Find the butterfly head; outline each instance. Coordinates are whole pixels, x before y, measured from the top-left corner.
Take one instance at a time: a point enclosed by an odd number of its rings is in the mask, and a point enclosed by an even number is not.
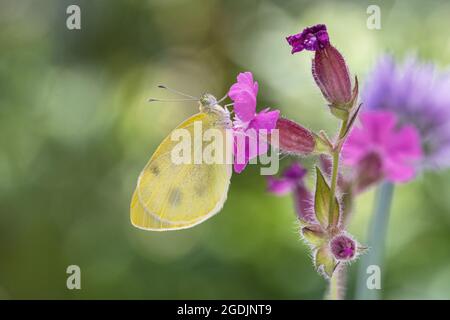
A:
[[[201,105],[201,108],[206,109],[215,107],[218,103],[216,98],[212,95],[208,93],[206,93],[201,96],[199,101]]]
[[[221,123],[227,127],[231,127],[232,123],[230,119],[230,112],[225,108],[219,105],[219,104],[226,96],[222,99],[219,101],[212,95],[208,93],[206,93],[201,96],[199,100],[200,104],[200,112],[212,113],[218,115]]]

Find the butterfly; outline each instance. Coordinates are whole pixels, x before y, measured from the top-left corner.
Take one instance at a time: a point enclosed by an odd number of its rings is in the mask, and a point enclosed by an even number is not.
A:
[[[232,173],[232,162],[223,161],[215,163],[199,163],[191,162],[177,163],[173,162],[173,152],[178,142],[172,139],[171,133],[160,144],[138,177],[137,185],[133,194],[130,207],[131,224],[140,229],[156,231],[178,230],[192,227],[204,221],[219,212],[223,206],[226,199]],[[209,129],[218,130],[223,141],[213,140],[212,144],[220,144],[221,149],[223,145],[226,158],[233,149],[228,147],[232,142],[226,131],[232,127],[229,111],[224,107],[220,106],[215,97],[210,94],[204,94],[199,100],[199,112],[181,123],[175,130],[183,130],[195,138],[195,124],[201,124],[203,132]],[[194,142],[189,151],[192,155],[199,151],[203,152],[207,146],[203,144],[199,147]]]

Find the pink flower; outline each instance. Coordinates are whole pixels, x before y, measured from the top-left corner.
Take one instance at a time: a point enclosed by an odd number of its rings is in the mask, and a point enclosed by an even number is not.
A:
[[[309,223],[317,223],[312,206],[313,202],[313,195],[305,184],[305,180],[307,171],[303,166],[298,163],[294,163],[287,168],[286,168],[280,177],[269,176],[267,179],[267,190],[275,195],[280,196],[292,193],[294,198],[295,209],[298,217],[301,221]]]
[[[268,191],[276,195],[284,195],[289,193],[294,190],[295,187],[299,185],[303,185],[303,180],[307,172],[307,170],[297,163],[293,163],[292,165],[285,170],[280,178],[276,178],[270,175],[267,179],[268,187]]]
[[[375,180],[386,179],[392,182],[405,182],[413,178],[415,174],[415,163],[422,157],[421,146],[418,132],[415,127],[409,125],[398,128],[396,127],[397,119],[394,113],[383,111],[370,111],[362,114],[360,116],[362,126],[354,128],[350,134],[343,149],[344,163],[355,168],[359,179],[363,179],[367,175],[373,183]]]
[[[277,110],[271,111],[265,109],[256,114],[256,107],[258,88],[258,83],[253,81],[253,76],[251,72],[244,72],[237,75],[237,83],[233,84],[229,90],[228,94],[234,103],[234,108],[235,118],[233,122],[234,138],[234,168],[235,172],[239,173],[243,171],[249,161],[259,155],[264,154],[268,151],[267,137],[271,130],[275,129],[280,112]]]

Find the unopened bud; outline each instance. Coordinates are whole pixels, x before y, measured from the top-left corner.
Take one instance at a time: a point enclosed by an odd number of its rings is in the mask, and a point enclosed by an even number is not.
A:
[[[345,260],[343,261],[352,260],[356,255],[356,243],[353,239],[348,236],[344,234],[340,234],[331,239],[330,244],[330,248],[333,255],[337,260]]]
[[[316,140],[313,134],[307,129],[293,121],[283,118],[279,118],[277,122],[276,128],[279,132],[279,145],[277,146],[280,150],[284,152],[297,154],[302,155],[307,155],[311,153],[315,150]]]

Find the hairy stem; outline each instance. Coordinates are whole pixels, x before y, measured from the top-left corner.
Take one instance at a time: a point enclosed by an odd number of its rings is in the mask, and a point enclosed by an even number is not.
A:
[[[325,298],[329,300],[340,300],[345,299],[345,294],[346,270],[346,266],[342,264],[339,264],[333,274],[332,278],[329,281],[329,285],[327,293]]]
[[[340,154],[342,149],[343,141],[341,141],[346,130],[347,124],[347,120],[342,121],[340,131],[338,136],[338,140],[335,144],[332,154],[332,173],[330,187],[329,221],[329,227],[335,227],[339,221],[334,221],[334,208],[336,195],[338,175],[339,171],[339,166]],[[339,300],[345,298],[345,293],[346,269],[344,265],[338,265],[331,278],[329,281],[329,286],[326,298],[332,300]]]
[[[391,203],[394,189],[394,185],[389,182],[383,182],[380,186],[377,193],[373,216],[369,228],[368,240],[369,252],[361,257],[358,270],[356,292],[355,298],[361,300],[376,300],[380,298],[380,288],[376,289],[376,283],[377,279],[373,279],[374,283],[369,284],[373,287],[369,289],[368,277],[378,269],[382,273],[383,271],[382,266],[383,262],[385,241],[387,230]],[[371,266],[375,266],[372,272],[368,268]]]
[[[334,208],[336,193],[337,181],[339,165],[339,151],[336,149],[333,153],[332,173],[330,191],[331,191],[330,200],[329,211],[329,215],[328,222],[329,220],[329,225],[335,225],[333,224],[338,222],[337,221],[333,221],[333,216]]]
[[[338,137],[338,141],[336,142],[332,152],[332,172],[330,189],[330,193],[329,216],[328,215],[329,226],[335,226],[334,224],[339,221],[333,221],[333,216],[335,202],[334,200],[336,196],[337,181],[338,177],[339,165],[340,153],[342,148],[343,142],[341,139],[345,133],[347,124],[347,120],[342,121],[340,131]]]

